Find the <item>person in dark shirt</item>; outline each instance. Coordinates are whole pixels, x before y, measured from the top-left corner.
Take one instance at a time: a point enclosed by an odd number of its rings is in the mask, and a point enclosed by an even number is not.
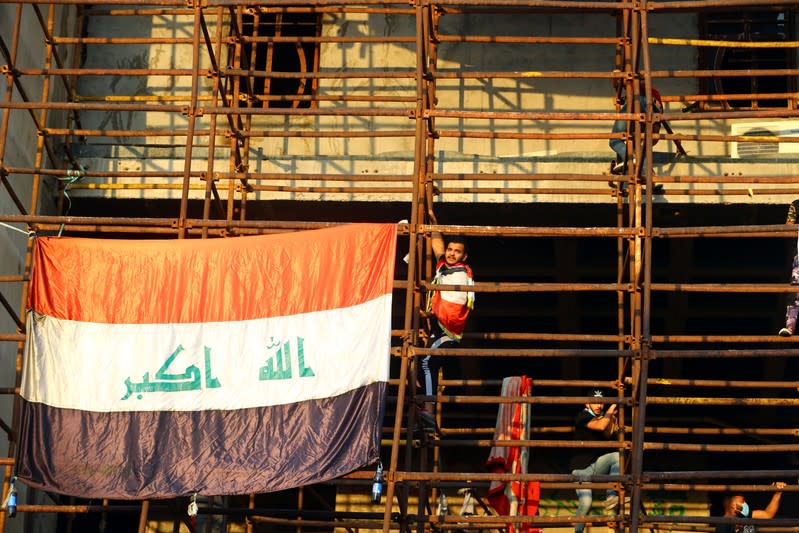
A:
[[[582,441],[588,441],[611,440],[616,423],[616,404],[612,404],[605,409],[603,403],[587,403],[585,407],[576,417],[574,435],[575,440]],[[598,448],[581,448],[572,458],[572,474],[586,481],[593,475],[619,475],[619,451],[608,452],[604,449]],[[577,516],[587,516],[593,502],[592,489],[576,489],[578,500]],[[618,495],[615,490],[608,488],[604,505],[606,512],[612,511],[618,504]],[[583,533],[585,523],[575,523],[575,533]],[[596,398],[602,398],[603,394],[601,390],[591,391],[590,395]]]
[[[621,174],[626,172],[628,163],[627,144],[626,139],[612,138],[609,142],[609,146],[616,154],[616,162],[611,171],[614,174]],[[662,114],[664,110],[663,104],[660,93],[654,88],[651,88],[653,113],[658,114]],[[628,129],[632,128],[628,121],[619,119],[613,122],[612,133],[621,133],[628,132]],[[645,113],[646,109],[646,98],[644,82],[641,79],[640,84],[639,105],[640,113]],[[628,109],[628,102],[622,96],[620,113],[634,112],[632,108]],[[653,139],[653,145],[659,141],[657,136],[661,126],[660,122],[653,123],[653,133],[655,136]]]
[[[743,494],[738,493],[729,495],[724,498],[724,506],[725,512],[724,517],[733,517],[746,518],[750,517],[750,509]],[[756,519],[770,519],[775,516],[779,508],[782,494],[781,490],[787,485],[783,482],[776,482],[772,485],[777,489],[774,493],[766,509],[751,511],[751,518]],[[756,529],[755,525],[751,524],[742,525],[736,524],[718,524],[715,529],[715,533],[755,533]]]

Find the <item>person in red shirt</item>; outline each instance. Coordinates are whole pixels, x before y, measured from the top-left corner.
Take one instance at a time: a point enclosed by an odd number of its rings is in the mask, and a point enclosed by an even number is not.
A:
[[[429,291],[426,308],[422,312],[422,316],[430,320],[428,348],[450,348],[458,346],[464,332],[466,321],[474,303],[474,293],[470,291]],[[445,240],[440,232],[432,232],[432,250],[437,260],[433,282],[434,285],[473,285],[473,272],[466,262],[468,255],[465,239],[460,236],[450,236]],[[439,369],[442,365],[442,358],[428,355],[421,359],[421,380],[425,396],[434,396],[437,391]],[[434,402],[426,402],[418,413],[423,428],[431,433],[436,431],[435,417],[433,412]]]

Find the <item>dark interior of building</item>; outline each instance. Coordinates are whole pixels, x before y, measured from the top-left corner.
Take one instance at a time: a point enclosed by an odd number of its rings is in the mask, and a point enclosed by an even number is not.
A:
[[[463,346],[467,348],[614,348],[614,342],[504,340],[485,338],[488,332],[584,333],[613,334],[617,328],[617,294],[585,291],[581,292],[478,293]],[[468,238],[469,260],[478,282],[565,282],[606,283],[615,281],[618,257],[616,238],[495,237],[488,235]],[[652,283],[667,280],[672,283],[786,283],[795,243],[783,237],[711,237],[659,239],[653,243]],[[655,336],[684,335],[707,336],[776,335],[783,318],[787,294],[652,292],[651,334]],[[440,224],[472,226],[495,225],[509,226],[596,227],[615,226],[616,205],[500,204],[447,204],[437,214]],[[744,421],[755,417],[767,426],[790,429],[794,419],[782,416],[780,407],[710,405],[676,406],[653,403],[646,408],[648,425],[684,426],[685,434],[652,437],[663,442],[724,444],[731,441],[722,428],[746,429]],[[618,358],[490,358],[463,357],[445,364],[445,380],[499,380],[508,375],[526,375],[537,379],[616,380]],[[795,379],[797,362],[792,358],[655,359],[650,362],[649,376],[664,380],[685,378],[720,381],[719,386],[704,390],[702,395],[724,397],[749,394],[723,385],[726,380],[756,380],[789,381]],[[387,222],[409,218],[410,205],[398,203],[305,203],[272,202],[248,204],[248,217],[253,220],[315,220],[335,222]],[[785,205],[694,205],[656,204],[654,208],[654,227],[682,227],[780,224],[785,220]],[[732,462],[752,469],[777,470],[796,467],[797,454],[694,453],[667,450],[649,450],[644,456],[645,470],[725,470]],[[74,199],[71,214],[78,216],[121,216],[160,217],[177,212],[177,203],[166,201],[98,201]],[[454,427],[493,428],[497,405],[454,403],[443,405],[444,416]],[[440,466],[443,471],[481,471],[486,450],[454,446],[441,449]],[[567,472],[570,449],[532,448],[530,472]],[[579,406],[558,404],[533,406],[532,425],[569,427]],[[795,442],[795,436],[748,436],[744,434],[734,441],[776,444]],[[453,385],[445,394],[490,395],[499,393],[489,387]],[[547,396],[582,396],[589,392],[576,387],[552,387],[535,392]],[[395,280],[403,280],[407,272],[401,256],[407,251],[407,237],[399,236]],[[394,290],[395,329],[402,329],[404,290]],[[690,386],[649,389],[652,396],[692,395]],[[747,349],[746,344],[694,342],[696,349]],[[664,341],[652,344],[657,349],[692,349],[692,343]],[[797,513],[792,494],[786,494],[785,513]],[[386,415],[386,432],[393,422],[395,404],[390,403]],[[780,396],[780,392],[760,389],[759,397]],[[709,496],[714,510],[720,503],[720,493]],[[719,428],[718,434],[690,430],[694,428]],[[392,379],[398,376],[399,361],[394,357]],[[757,494],[752,501],[769,497]],[[557,438],[570,439],[569,432]]]

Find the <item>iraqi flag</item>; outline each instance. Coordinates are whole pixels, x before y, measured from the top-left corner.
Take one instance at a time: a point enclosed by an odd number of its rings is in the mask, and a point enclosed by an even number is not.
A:
[[[324,481],[344,475],[377,459],[389,368],[391,297],[397,226],[384,224],[355,224],[326,229],[276,235],[222,239],[149,241],[42,238],[36,240],[28,309],[17,472],[20,480],[43,490],[91,498],[157,498],[198,493],[218,495],[268,492]]]

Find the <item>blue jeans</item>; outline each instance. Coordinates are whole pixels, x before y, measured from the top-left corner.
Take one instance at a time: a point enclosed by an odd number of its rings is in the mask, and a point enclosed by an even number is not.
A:
[[[581,481],[589,481],[589,478],[594,475],[618,475],[620,470],[619,467],[619,451],[604,454],[597,458],[595,462],[583,469],[576,469],[572,471],[572,475],[579,476]],[[576,516],[584,516],[588,514],[592,504],[592,489],[577,489],[578,505]],[[575,533],[582,533],[585,527],[585,523],[575,523]],[[607,496],[617,495],[616,491],[612,489],[607,489]]]
[[[612,139],[608,142],[611,148],[617,155],[617,159],[621,162],[624,162],[626,158],[627,144],[625,140],[619,139]],[[626,123],[623,121],[616,121],[624,124]],[[616,132],[616,128],[614,123],[614,133]]]

